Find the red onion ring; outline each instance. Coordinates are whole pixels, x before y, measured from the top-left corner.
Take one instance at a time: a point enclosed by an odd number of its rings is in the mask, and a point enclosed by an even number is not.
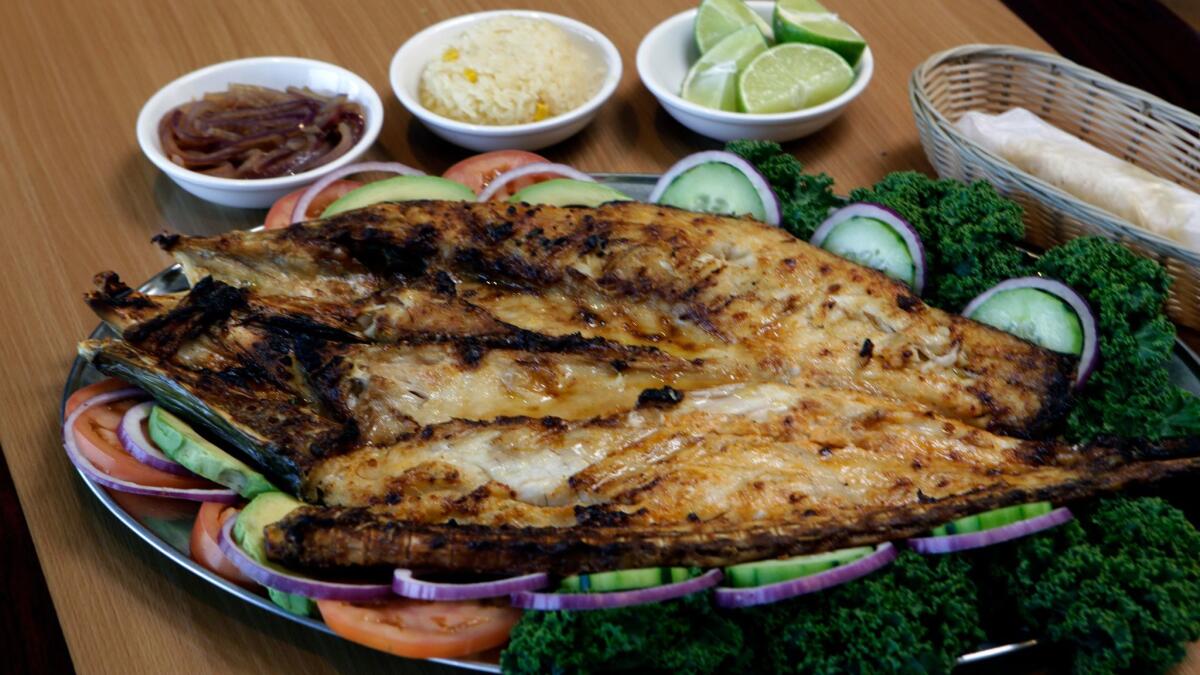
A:
[[[228,518],[222,527],[218,541],[220,549],[236,568],[248,577],[262,585],[279,591],[301,595],[313,599],[321,599],[360,602],[384,599],[392,596],[392,589],[390,584],[361,584],[323,581],[267,567],[250,558],[232,538],[232,528],[237,518]]]
[[[145,486],[115,478],[98,469],[85,458],[78,447],[74,431],[75,424],[84,412],[97,405],[146,395],[141,390],[131,388],[96,395],[80,404],[65,420],[63,426],[63,437],[64,447],[70,460],[87,478],[100,485],[116,491],[155,497],[162,497],[198,501],[213,501],[223,503],[235,503],[239,498],[236,492],[226,489],[187,489]]]
[[[525,591],[513,593],[511,597],[513,606],[524,609],[550,611],[564,610],[581,611],[625,607],[659,602],[686,596],[716,586],[724,576],[720,569],[713,569],[697,577],[680,582],[647,588],[627,591],[592,593],[540,593]]]
[[[423,172],[398,162],[361,162],[347,165],[330,172],[314,183],[303,193],[296,203],[291,215],[291,223],[302,222],[309,207],[317,195],[335,181],[348,175],[365,172],[385,172],[403,175],[425,175]]]
[[[670,185],[675,179],[688,170],[705,163],[716,162],[727,164],[745,175],[758,195],[763,205],[765,214],[763,222],[776,226],[780,225],[782,217],[780,204],[777,196],[771,188],[769,182],[750,162],[735,154],[723,151],[705,151],[686,156],[667,170],[656,184],[648,199],[652,203],[657,203]]]
[[[535,162],[511,169],[496,176],[479,194],[477,198],[477,202],[486,202],[496,195],[507,184],[517,179],[527,176],[542,173],[556,174],[568,178],[588,182],[595,182],[594,178],[587,174],[565,164],[545,162]]]
[[[412,571],[405,569],[396,569],[391,590],[398,596],[415,599],[437,601],[452,601],[473,600],[504,596],[521,591],[535,591],[546,587],[549,583],[549,576],[544,573],[534,573],[493,581],[473,583],[442,583],[425,581],[414,579]]]
[[[848,220],[857,217],[866,218],[882,222],[898,234],[905,243],[914,262],[914,281],[911,289],[918,297],[922,294],[926,279],[926,257],[922,241],[915,228],[897,212],[885,206],[868,202],[859,202],[840,208],[831,213],[814,232],[809,243],[820,248],[834,228]]]
[[[150,412],[156,404],[152,400],[135,405],[126,412],[118,429],[118,437],[124,449],[132,456],[140,462],[158,470],[178,475],[196,475],[161,452],[143,431],[142,424],[149,416]]]
[[[1062,507],[1045,514],[999,527],[972,533],[907,539],[908,546],[919,553],[926,555],[952,553],[989,546],[1028,536],[1063,524],[1073,519],[1073,515],[1068,508]]]
[[[818,573],[768,585],[746,588],[718,588],[715,592],[715,601],[718,606],[726,608],[739,608],[772,603],[798,596],[820,591],[849,582],[871,573],[891,563],[898,555],[895,546],[889,542],[878,546],[875,552],[846,564]]]
[[[983,304],[999,292],[1029,288],[1044,291],[1058,298],[1070,306],[1080,320],[1083,333],[1083,343],[1074,385],[1076,389],[1082,387],[1099,363],[1100,353],[1098,338],[1098,325],[1096,316],[1083,296],[1073,289],[1060,281],[1041,277],[1021,277],[1004,281],[985,291],[970,301],[961,313],[968,317]]]

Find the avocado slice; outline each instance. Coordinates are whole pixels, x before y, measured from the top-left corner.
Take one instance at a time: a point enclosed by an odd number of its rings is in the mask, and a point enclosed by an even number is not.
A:
[[[279,520],[304,504],[284,493],[276,491],[261,493],[252,499],[237,516],[231,533],[233,539],[249,557],[261,564],[272,567],[277,567],[267,559],[264,544],[264,530],[266,526]],[[314,616],[316,612],[316,605],[314,601],[304,596],[267,587],[269,597],[277,605],[290,613],[302,616]]]
[[[555,206],[580,206],[595,207],[607,202],[618,201],[633,201],[630,197],[612,188],[598,183],[569,179],[553,179],[528,186],[515,193],[508,201],[515,203],[541,204]]]
[[[264,492],[278,491],[267,478],[241,461],[200,436],[189,425],[159,406],[154,406],[148,420],[149,435],[153,442],[169,457],[192,472],[229,488],[246,498],[252,498]]]
[[[980,527],[983,531],[1006,525],[1022,520],[1024,518],[1022,505],[1016,505],[984,512],[979,515]]]
[[[390,202],[420,200],[476,201],[476,195],[471,189],[456,181],[434,176],[411,176],[405,175],[370,183],[347,193],[330,204],[321,214],[321,219],[381,202]]]
[[[774,560],[767,560],[735,565],[725,568],[726,577],[732,587],[752,587],[777,583],[821,572],[853,561],[868,555],[874,551],[874,547],[856,547],[817,554]]]

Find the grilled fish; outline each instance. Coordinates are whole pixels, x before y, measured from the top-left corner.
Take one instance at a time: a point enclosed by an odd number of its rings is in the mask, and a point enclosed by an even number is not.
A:
[[[644,409],[588,422],[545,424],[542,420],[510,419],[487,425],[459,422],[431,426],[405,443],[357,450],[326,461],[314,471],[313,484],[327,506],[304,508],[266,529],[268,555],[289,565],[316,567],[395,565],[416,569],[506,573],[541,570],[565,573],[662,565],[721,565],[882,541],[913,535],[952,518],[986,509],[1037,500],[1061,502],[1200,468],[1194,447],[1186,445],[1143,452],[1133,448],[1083,447],[997,436],[965,424],[861,393],[767,383],[734,385],[691,393],[672,410]]]
[[[1065,501],[1198,468],[1189,442],[1159,447],[1083,447],[999,435],[908,400],[818,382],[753,380],[754,370],[718,370],[656,346],[623,344],[600,337],[544,335],[479,315],[427,334],[420,318],[452,314],[444,303],[425,313],[423,300],[399,310],[383,300],[395,291],[381,283],[365,296],[370,302],[341,309],[330,298],[278,294],[282,288],[237,288],[205,276],[184,296],[151,299],[131,292],[112,276],[103,276],[88,302],[123,334],[120,340],[84,342],[80,351],[102,370],[140,384],[168,407],[209,429],[311,505],[266,529],[268,555],[291,566],[322,567],[394,565],[426,570],[508,573],[536,569],[565,573],[662,564],[717,565],[894,539],[971,512],[1032,500]],[[526,367],[541,383],[514,397],[505,377],[522,377]],[[582,387],[568,387],[567,371],[581,376]],[[375,320],[378,316],[411,317],[401,322]]]
[[[760,223],[627,202],[592,208],[518,207],[499,203],[408,202],[378,205],[322,221],[274,231],[236,232],[209,238],[162,236],[157,241],[180,260],[193,283],[206,276],[267,295],[295,297],[363,309],[395,287],[433,289],[487,324],[509,326],[546,336],[579,335],[628,346],[651,346],[681,359],[698,359],[747,381],[797,382],[858,391],[919,404],[945,416],[1002,433],[1034,437],[1049,431],[1069,405],[1070,360],[1007,334],[925,305],[902,285]],[[381,314],[366,312],[357,321],[368,326]],[[427,307],[427,297],[415,299],[413,307]]]

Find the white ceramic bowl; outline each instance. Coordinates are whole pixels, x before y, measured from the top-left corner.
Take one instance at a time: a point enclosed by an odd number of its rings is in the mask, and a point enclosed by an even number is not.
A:
[[[382,127],[383,105],[378,93],[362,78],[350,71],[330,63],[295,57],[254,57],[219,63],[192,72],[169,83],[152,96],[142,108],[137,121],[137,137],[143,153],[178,185],[201,199],[226,206],[249,208],[265,208],[284,195],[316,180],[331,171],[356,160],[376,141]],[[322,93],[340,93],[363,106],[366,123],[363,137],[342,157],[303,173],[264,179],[237,179],[210,176],[186,169],[170,161],[163,152],[157,130],[160,119],[175,106],[200,98],[205,93],[222,91],[234,83],[257,85],[280,89],[290,86],[305,86]]]
[[[865,89],[873,73],[873,54],[868,46],[855,69],[855,78],[848,90],[824,104],[793,112],[769,114],[750,114],[710,109],[685,100],[678,94],[690,66],[700,57],[692,33],[697,9],[692,9],[676,15],[660,23],[644,37],[638,48],[636,63],[640,79],[673,118],[696,133],[722,141],[745,138],[781,141],[793,140],[813,133],[829,124],[841,114],[847,105]],[[746,4],[770,23],[774,2],[751,1]]]
[[[578,132],[593,119],[601,106],[611,97],[621,77],[622,63],[617,49],[607,37],[593,28],[576,20],[550,13],[526,10],[498,10],[462,15],[433,25],[410,38],[395,53],[390,66],[390,80],[393,91],[404,107],[438,136],[454,144],[477,151],[508,149],[536,150],[560,142]],[[447,44],[472,25],[501,16],[515,16],[548,20],[563,29],[605,64],[605,77],[598,91],[581,106],[560,115],[536,122],[516,125],[481,125],[459,121],[434,113],[420,104],[418,90],[421,74],[428,61],[441,56]]]

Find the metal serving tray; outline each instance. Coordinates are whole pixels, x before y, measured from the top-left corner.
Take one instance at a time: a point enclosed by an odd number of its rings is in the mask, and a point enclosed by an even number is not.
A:
[[[186,518],[167,520],[138,513],[136,508],[127,509],[121,505],[105,490],[81,474],[80,478],[101,504],[120,522],[165,558],[225,592],[276,616],[304,625],[314,630],[332,634],[331,630],[321,621],[291,614],[278,607],[266,597],[231,583],[202,567],[189,557],[188,540],[193,520]],[[1200,358],[1182,342],[1178,342],[1170,367],[1172,379],[1175,383],[1200,395]],[[637,199],[646,199],[659,176],[648,174],[618,174],[600,173],[595,175],[598,181],[611,186]],[[156,274],[137,289],[150,295],[186,290],[188,284],[179,266],[175,265]],[[999,645],[981,645],[978,650],[963,655],[957,660],[960,665],[971,664],[1022,651],[1037,645],[1036,639]],[[76,358],[67,376],[62,399],[63,405],[72,392],[102,378],[101,374],[80,358]],[[499,664],[494,659],[462,658],[458,659],[430,659],[436,662],[472,671],[500,673]],[[93,338],[114,337],[115,333],[102,323],[88,336]]]

